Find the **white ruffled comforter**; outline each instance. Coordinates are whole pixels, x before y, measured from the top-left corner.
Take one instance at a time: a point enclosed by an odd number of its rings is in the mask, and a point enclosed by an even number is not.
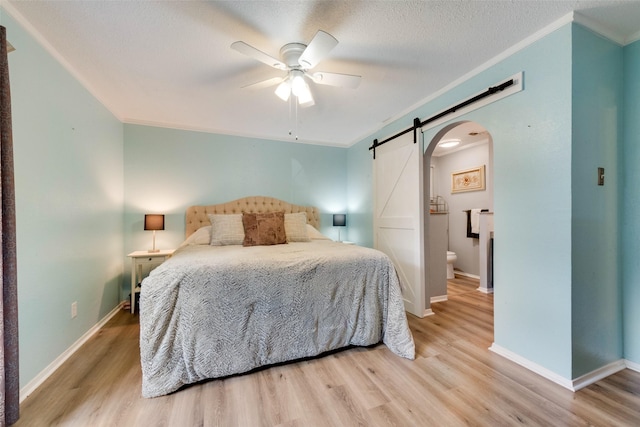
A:
[[[317,355],[327,351],[352,345],[363,346],[384,342],[391,351],[405,358],[414,359],[414,343],[407,322],[398,277],[391,261],[386,255],[376,250],[328,241],[313,241],[283,245],[246,247],[238,246],[215,247],[204,245],[182,247],[168,260],[156,269],[143,281],[140,302],[140,344],[143,379],[142,390],[143,397],[154,397],[170,393],[187,384],[249,371],[257,367]]]

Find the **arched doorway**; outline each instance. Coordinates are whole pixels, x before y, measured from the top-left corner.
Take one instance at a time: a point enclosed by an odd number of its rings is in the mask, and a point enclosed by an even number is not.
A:
[[[446,259],[446,251],[455,252],[455,274],[479,280],[479,291],[492,292],[491,247],[490,235],[485,231],[492,229],[493,219],[493,142],[490,134],[486,128],[478,123],[470,121],[459,121],[443,127],[429,140],[425,138],[425,166],[429,165],[429,185],[425,190],[425,199],[430,201],[429,230],[431,250],[436,252],[437,256],[430,259]],[[446,271],[435,267],[429,281],[428,294],[431,302],[447,300],[447,290]],[[473,185],[468,188],[457,188],[453,186],[454,177],[467,176],[466,171],[470,171],[469,176],[482,179],[482,185],[477,187]],[[490,214],[482,214],[483,236],[476,234],[480,216],[474,216],[474,232],[470,236],[468,228],[471,212],[477,209],[486,209]],[[433,135],[433,129],[428,132]]]

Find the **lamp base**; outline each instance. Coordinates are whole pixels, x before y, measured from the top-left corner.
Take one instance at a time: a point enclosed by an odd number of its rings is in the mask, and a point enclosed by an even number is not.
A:
[[[156,230],[153,230],[153,240],[152,249],[149,249],[148,252],[151,253],[157,253],[161,250],[157,249],[156,250],[155,240],[155,236]]]

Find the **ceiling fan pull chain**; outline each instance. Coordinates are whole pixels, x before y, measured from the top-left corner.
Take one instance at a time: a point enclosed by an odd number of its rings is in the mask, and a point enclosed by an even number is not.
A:
[[[289,121],[289,133],[288,131],[289,136],[293,136],[292,119],[293,112],[292,114],[293,108],[293,97],[289,97],[288,103]]]
[[[295,139],[297,142],[298,138],[298,103],[299,105],[298,99],[299,98],[295,97]]]

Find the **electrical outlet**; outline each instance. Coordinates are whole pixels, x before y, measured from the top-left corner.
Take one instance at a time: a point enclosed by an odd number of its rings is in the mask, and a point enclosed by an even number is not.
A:
[[[71,318],[76,318],[77,316],[77,301],[73,301],[71,305]]]

